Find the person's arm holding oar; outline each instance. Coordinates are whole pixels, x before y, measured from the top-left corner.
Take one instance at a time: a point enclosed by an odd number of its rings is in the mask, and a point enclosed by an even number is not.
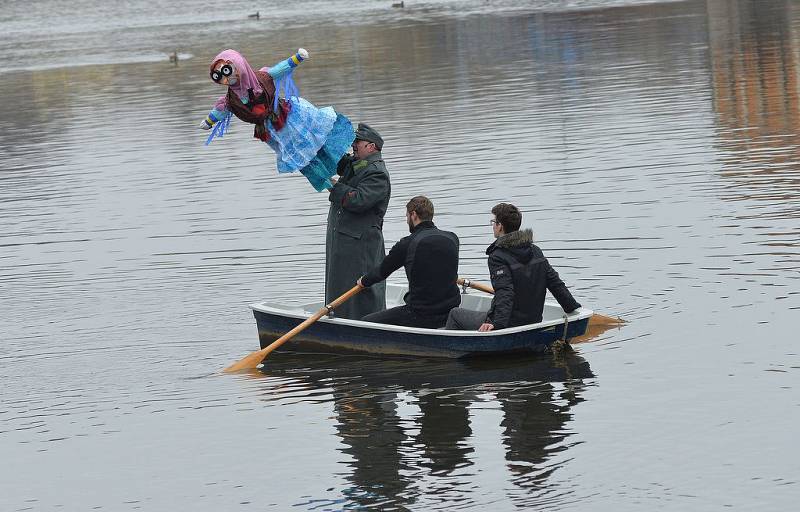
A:
[[[386,256],[377,267],[373,268],[358,280],[358,284],[365,287],[369,287],[388,278],[394,272],[403,266],[406,258],[409,242],[409,238],[403,238],[394,245]]]
[[[557,301],[565,312],[569,313],[581,307],[581,304],[576,301],[565,284],[560,278],[558,273],[550,264],[545,257],[543,264],[546,269],[545,273],[546,285],[551,294]]]

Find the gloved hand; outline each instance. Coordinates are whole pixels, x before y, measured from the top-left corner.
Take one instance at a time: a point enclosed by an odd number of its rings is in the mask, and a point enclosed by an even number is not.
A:
[[[204,130],[208,130],[212,128],[212,124],[211,126],[207,121],[208,120],[203,120],[200,125],[199,128],[203,129]]]
[[[304,60],[309,58],[309,54],[307,50],[303,48],[299,48],[297,52]]]

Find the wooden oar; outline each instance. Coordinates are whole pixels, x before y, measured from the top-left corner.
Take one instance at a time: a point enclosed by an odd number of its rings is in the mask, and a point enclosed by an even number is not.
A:
[[[224,370],[225,374],[248,369],[254,369],[261,363],[266,356],[283,344],[327,314],[362,290],[364,287],[358,284],[329,304],[320,309],[313,315],[263,349],[252,353]]]
[[[483,283],[475,282],[465,278],[457,278],[457,284],[461,286],[465,286],[491,294],[495,294],[492,286]]]
[[[622,325],[626,322],[620,318],[616,318],[596,313],[594,313],[590,319],[586,334],[573,338],[573,342],[577,341],[580,342],[597,336],[607,330]],[[494,290],[490,285],[474,282],[468,279],[462,278],[458,278],[457,283],[462,286],[466,286],[486,293],[493,294]]]

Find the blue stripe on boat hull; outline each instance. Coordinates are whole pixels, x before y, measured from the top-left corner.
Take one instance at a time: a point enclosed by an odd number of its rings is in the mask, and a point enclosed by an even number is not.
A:
[[[540,353],[563,336],[563,324],[542,329],[491,336],[449,336],[436,334],[436,330],[423,334],[391,331],[358,326],[317,322],[299,334],[284,346],[287,350],[323,353],[360,353],[457,358],[461,357],[513,353]],[[254,314],[258,328],[260,343],[262,348],[299,324],[301,320],[255,310]],[[570,322],[568,329],[568,338],[585,334],[589,318]]]

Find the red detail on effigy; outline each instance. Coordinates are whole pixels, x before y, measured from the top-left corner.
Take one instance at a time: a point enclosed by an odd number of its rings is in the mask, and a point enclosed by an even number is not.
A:
[[[280,131],[285,125],[289,114],[291,110],[291,104],[284,99],[279,100],[278,114],[274,119],[270,121],[273,127],[276,131]],[[254,131],[254,137],[266,143],[270,140],[271,136],[269,132],[263,124],[256,124]],[[262,104],[255,104],[250,112],[257,115],[262,116],[266,113],[266,105]]]

